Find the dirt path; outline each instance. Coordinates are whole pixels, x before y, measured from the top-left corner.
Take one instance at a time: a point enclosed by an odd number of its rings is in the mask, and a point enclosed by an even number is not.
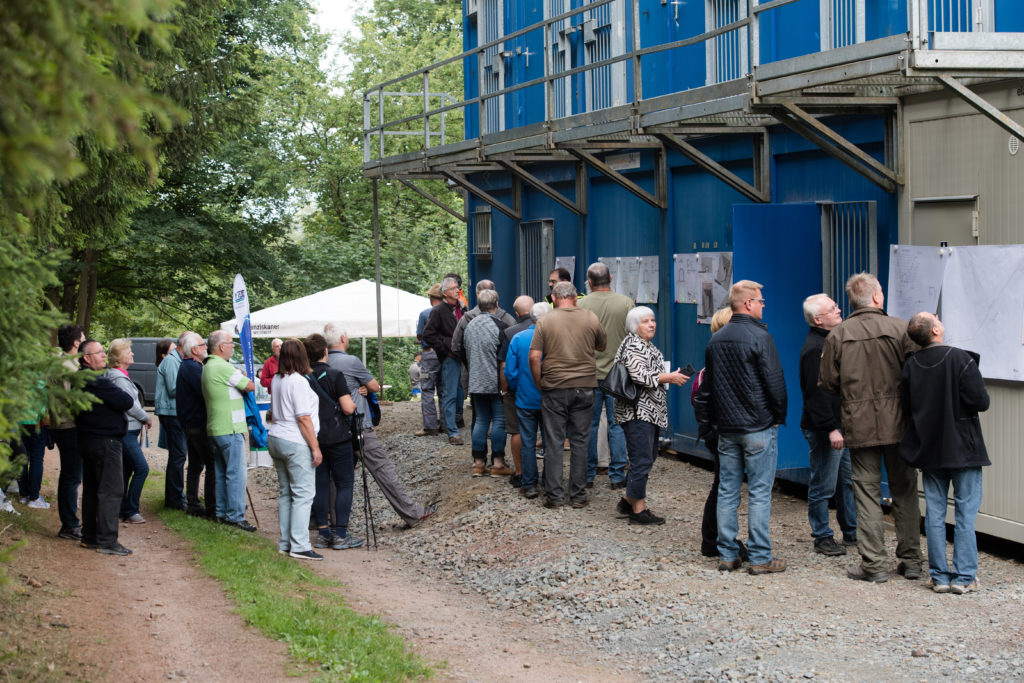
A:
[[[18,551],[8,572],[21,594],[17,604],[20,623],[54,645],[56,661],[39,660],[28,667],[45,679],[47,671],[61,671],[75,680],[151,681],[156,680],[239,681],[294,680],[295,669],[284,644],[267,638],[243,623],[217,582],[202,574],[186,543],[166,527],[152,511],[144,510],[148,524],[121,527],[121,542],[135,552],[127,558],[103,556],[55,536],[59,523],[54,499],[58,459],[56,451],[47,451],[43,493],[55,505],[48,511],[17,509],[32,519],[29,534],[7,529],[3,542],[25,536],[30,544]],[[374,552],[359,550],[330,553],[328,560],[310,568],[345,584],[348,604],[362,613],[382,615],[426,660],[439,665],[439,681],[590,681],[623,680],[616,672],[588,664],[593,653],[565,639],[556,629],[544,629],[508,613],[495,613],[481,596],[431,579],[384,548]],[[276,498],[252,486],[263,536],[276,539]],[[146,453],[153,471],[163,470],[163,452],[153,448]]]

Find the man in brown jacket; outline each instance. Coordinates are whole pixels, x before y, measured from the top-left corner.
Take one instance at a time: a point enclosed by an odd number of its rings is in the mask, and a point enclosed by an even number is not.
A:
[[[852,481],[857,510],[858,550],[863,561],[847,571],[851,579],[881,583],[888,580],[888,558],[885,546],[881,497],[881,464],[884,460],[893,505],[897,542],[896,554],[899,560],[896,571],[911,580],[922,577],[916,471],[899,458],[899,443],[905,431],[906,420],[901,407],[899,386],[902,367],[906,359],[917,347],[907,335],[907,321],[887,315],[883,309],[884,295],[877,279],[868,272],[851,276],[846,285],[846,293],[854,310],[845,321],[831,331],[825,341],[817,385],[826,392],[839,395],[841,400],[841,421],[844,440],[851,453]]]

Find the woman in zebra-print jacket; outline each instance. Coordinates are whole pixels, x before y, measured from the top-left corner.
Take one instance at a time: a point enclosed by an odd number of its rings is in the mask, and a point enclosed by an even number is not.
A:
[[[639,396],[635,405],[619,400],[615,402],[614,418],[623,428],[626,438],[629,467],[626,483],[626,494],[618,503],[617,509],[620,514],[629,518],[630,524],[657,525],[664,524],[665,518],[654,515],[646,506],[646,486],[649,473],[657,456],[659,431],[668,427],[667,416],[666,384],[682,386],[691,378],[679,371],[665,372],[663,355],[652,341],[657,326],[652,309],[641,306],[631,310],[626,318],[627,335],[617,351],[614,361],[626,367],[631,379],[638,385]]]

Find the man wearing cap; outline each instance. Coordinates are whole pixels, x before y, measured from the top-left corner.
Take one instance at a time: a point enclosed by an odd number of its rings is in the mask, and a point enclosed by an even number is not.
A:
[[[439,390],[441,386],[441,365],[437,354],[423,338],[423,332],[432,309],[443,300],[439,284],[433,284],[427,292],[430,302],[430,307],[422,311],[419,315],[416,331],[417,340],[421,346],[419,386],[421,392],[422,430],[414,433],[415,437],[433,435],[445,430],[443,412],[437,410],[434,397],[437,392],[439,402],[442,401]]]

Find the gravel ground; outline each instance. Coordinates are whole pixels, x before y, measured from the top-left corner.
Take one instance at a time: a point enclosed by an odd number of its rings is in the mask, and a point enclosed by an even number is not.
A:
[[[380,543],[405,557],[417,570],[484,597],[497,613],[512,612],[560,631],[564,647],[580,650],[638,679],[656,681],[695,680],[791,680],[795,678],[830,680],[1020,680],[1024,663],[1024,577],[1021,546],[1001,545],[1004,556],[980,553],[980,591],[963,596],[933,594],[922,581],[909,581],[894,575],[885,585],[851,582],[844,574],[857,556],[829,558],[813,553],[804,499],[776,491],[773,498],[772,535],[775,556],[789,560],[786,573],[767,576],[717,572],[717,561],[699,555],[700,516],[712,473],[671,456],[658,458],[651,475],[647,498],[652,509],[669,520],[663,527],[630,526],[613,511],[620,492],[608,490],[608,478],[599,476],[588,508],[547,510],[539,499],[525,500],[501,478],[470,478],[469,446],[453,447],[440,437],[412,437],[420,425],[418,402],[386,405],[381,433],[404,484],[418,500],[441,502],[441,511],[427,523],[407,531],[370,479],[371,500]],[[358,469],[351,529],[361,535],[364,523],[361,473]],[[251,471],[250,478],[276,491],[273,470]],[[890,556],[895,542],[890,528]]]

